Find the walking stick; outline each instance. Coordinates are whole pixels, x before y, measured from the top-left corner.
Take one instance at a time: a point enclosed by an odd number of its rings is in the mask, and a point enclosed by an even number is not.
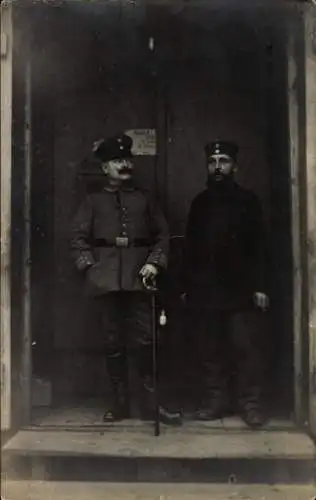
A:
[[[154,410],[154,432],[155,436],[160,436],[160,422],[159,407],[158,384],[158,342],[157,322],[156,309],[156,298],[158,290],[155,280],[150,280],[143,278],[143,285],[147,291],[151,292],[151,308],[152,312],[151,316],[152,322],[151,329],[152,327],[152,354],[153,386]]]
[[[153,369],[153,379],[154,401],[154,413],[155,411],[154,420],[154,432],[155,436],[160,436],[160,423],[159,406],[158,383],[158,342],[156,312],[156,295],[157,289],[152,292],[151,298],[152,306],[152,336],[153,340],[152,347]]]

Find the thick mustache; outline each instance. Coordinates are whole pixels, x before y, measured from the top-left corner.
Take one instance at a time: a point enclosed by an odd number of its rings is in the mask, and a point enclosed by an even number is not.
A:
[[[132,168],[128,167],[125,167],[121,168],[117,171],[120,173],[130,173],[132,170]]]

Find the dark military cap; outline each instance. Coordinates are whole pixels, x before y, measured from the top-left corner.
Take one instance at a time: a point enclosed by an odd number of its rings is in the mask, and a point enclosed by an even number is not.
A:
[[[210,158],[212,155],[217,154],[224,154],[229,156],[235,160],[236,160],[238,151],[238,147],[235,143],[227,141],[222,141],[218,140],[220,141],[216,141],[209,143],[205,146],[205,150],[207,158]]]
[[[131,137],[127,135],[122,133],[111,137],[106,139],[101,139],[95,142],[92,150],[95,157],[101,161],[104,162],[117,159],[130,158],[133,156],[131,150],[133,142]]]

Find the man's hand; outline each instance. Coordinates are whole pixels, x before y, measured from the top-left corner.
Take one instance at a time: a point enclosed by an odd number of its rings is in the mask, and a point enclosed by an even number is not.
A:
[[[142,268],[140,272],[140,276],[142,277],[143,286],[148,290],[152,290],[152,291],[156,289],[156,286],[155,279],[158,273],[158,270],[156,266],[151,264],[145,264]]]
[[[155,278],[157,276],[158,272],[158,270],[156,266],[151,264],[145,264],[142,268],[140,272],[140,274],[143,278],[148,279],[150,280]]]
[[[185,303],[186,303],[187,297],[187,293],[185,292],[181,294],[180,297],[182,302]]]
[[[261,309],[261,310],[266,311],[269,309],[270,303],[269,297],[264,293],[260,292],[255,292],[253,297],[255,305]]]

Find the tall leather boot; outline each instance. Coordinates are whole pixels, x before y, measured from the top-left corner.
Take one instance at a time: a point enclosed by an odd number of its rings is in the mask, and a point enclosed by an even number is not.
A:
[[[219,378],[217,371],[210,365],[203,371],[204,379],[201,383],[202,391],[202,396],[194,413],[194,419],[204,421],[211,421],[224,418],[229,415],[230,411],[229,404],[230,403],[227,385],[227,379],[224,373],[221,374],[221,378]]]
[[[251,386],[246,389],[244,386],[244,391],[239,393],[239,405],[240,413],[241,417],[248,426],[253,429],[257,429],[263,427],[266,423],[268,419],[268,416],[264,408],[262,390],[260,386],[252,385],[248,384]]]
[[[130,414],[128,389],[126,368],[125,363],[125,357],[123,352],[115,352],[107,355],[107,366],[111,384],[111,401],[109,406],[106,410],[103,417],[103,422],[114,422],[129,418]]]
[[[153,377],[150,373],[150,369],[152,372],[152,346],[141,346],[139,354],[140,357],[138,361],[139,367],[140,382],[139,401],[140,417],[145,421],[153,421],[156,417],[156,401],[154,389]],[[160,404],[158,406],[159,418],[160,422],[169,425],[178,426],[182,424],[182,416],[180,411],[171,412],[166,409]]]
[[[258,401],[252,401],[251,400],[242,403],[241,408],[241,416],[244,421],[250,428],[254,429],[258,429],[262,427],[267,423],[268,417],[264,409],[262,404]]]
[[[225,418],[229,413],[228,377],[227,372],[222,365],[221,358],[215,359],[212,355],[211,359],[206,353],[207,358],[202,359],[201,381],[200,382],[202,390],[202,397],[198,404],[194,414],[194,419],[204,421],[210,421]]]
[[[208,394],[204,397],[198,406],[194,413],[193,418],[197,420],[204,421],[211,421],[224,418],[229,414],[229,406],[226,395],[219,393]]]

